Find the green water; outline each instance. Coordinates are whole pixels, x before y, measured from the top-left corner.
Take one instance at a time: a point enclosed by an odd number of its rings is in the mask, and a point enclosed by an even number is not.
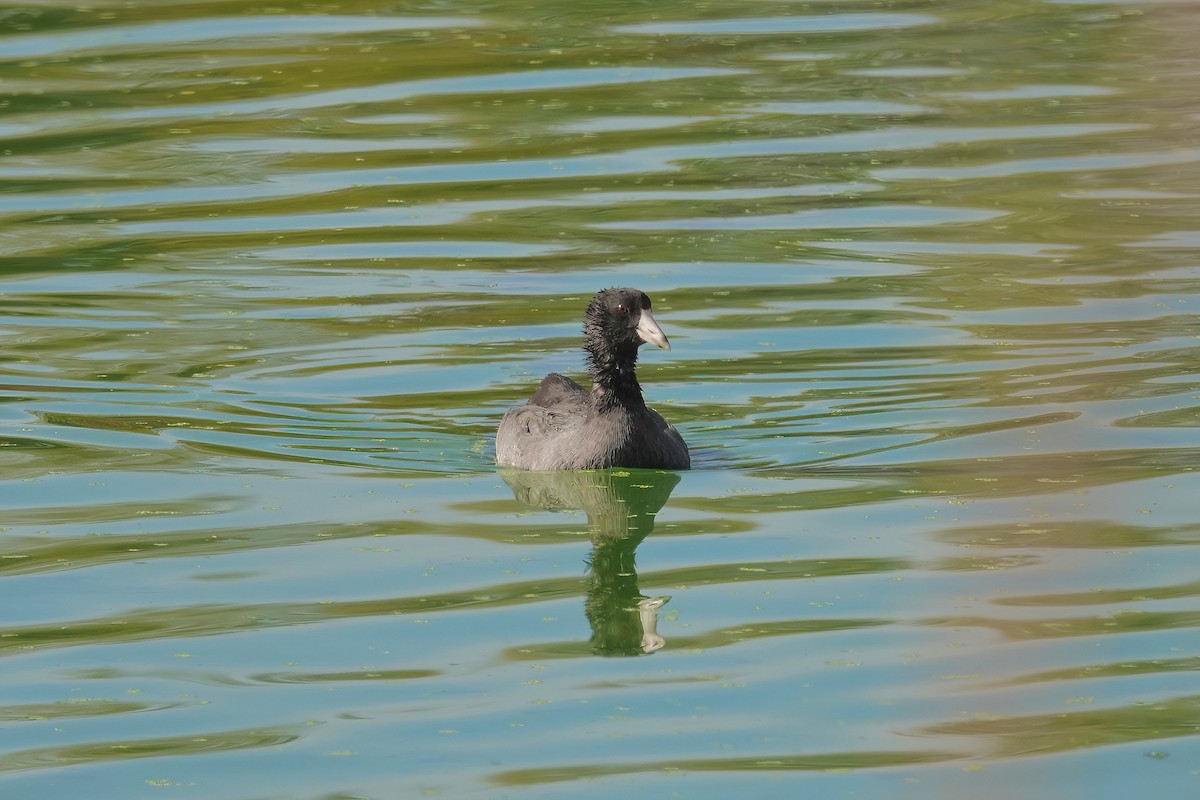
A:
[[[0,796],[43,800],[511,798],[1075,798],[1188,797],[1200,792],[1200,310],[1200,97],[1195,90],[1200,13],[1188,3],[1002,2],[420,2],[41,1],[0,6]],[[535,474],[496,470],[490,437],[501,415],[551,369],[578,375],[581,309],[595,290],[617,284],[646,290],[674,350],[644,352],[639,374],[650,403],[677,425],[693,449],[693,471]]]

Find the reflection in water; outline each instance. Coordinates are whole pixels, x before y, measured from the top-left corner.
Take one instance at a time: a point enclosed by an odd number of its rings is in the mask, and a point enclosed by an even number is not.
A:
[[[636,547],[654,530],[655,515],[665,504],[680,478],[673,472],[616,469],[596,471],[543,471],[501,470],[501,475],[520,503],[549,510],[582,510],[587,514],[592,550],[588,563],[590,576],[586,612],[592,631],[591,643],[597,655],[624,656],[654,653],[664,646],[666,639],[656,631],[658,610],[670,597],[647,597],[640,592],[635,564]]]

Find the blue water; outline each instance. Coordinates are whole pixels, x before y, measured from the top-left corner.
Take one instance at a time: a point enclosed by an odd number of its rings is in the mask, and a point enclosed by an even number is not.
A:
[[[305,799],[687,797],[1087,798],[1186,797],[1200,789],[1200,583],[1200,391],[1196,11],[1175,3],[860,4],[384,4],[70,4],[0,6],[0,77],[9,91],[0,120],[0,335],[0,686],[0,797]],[[679,427],[692,449],[693,471],[521,474],[492,465],[492,434],[503,410],[524,400],[547,371],[581,374],[580,317],[590,295],[613,284],[646,290],[674,349],[643,353],[638,372],[649,402]]]

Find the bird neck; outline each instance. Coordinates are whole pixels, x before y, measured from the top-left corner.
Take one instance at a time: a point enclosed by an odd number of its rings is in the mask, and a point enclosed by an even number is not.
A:
[[[637,347],[613,349],[587,346],[589,370],[593,383],[593,394],[602,409],[621,406],[629,408],[644,407],[644,402],[636,374]]]

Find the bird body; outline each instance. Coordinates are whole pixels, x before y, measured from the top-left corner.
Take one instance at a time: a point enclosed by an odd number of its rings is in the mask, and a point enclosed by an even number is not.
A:
[[[608,289],[596,294],[585,313],[585,346],[593,386],[590,392],[571,379],[554,372],[546,376],[527,404],[509,410],[502,419],[496,435],[496,463],[532,470],[569,470],[620,467],[688,469],[691,465],[687,447],[676,428],[645,404],[635,373],[637,349],[644,342],[669,350],[670,344],[652,316],[650,299],[635,289]]]

